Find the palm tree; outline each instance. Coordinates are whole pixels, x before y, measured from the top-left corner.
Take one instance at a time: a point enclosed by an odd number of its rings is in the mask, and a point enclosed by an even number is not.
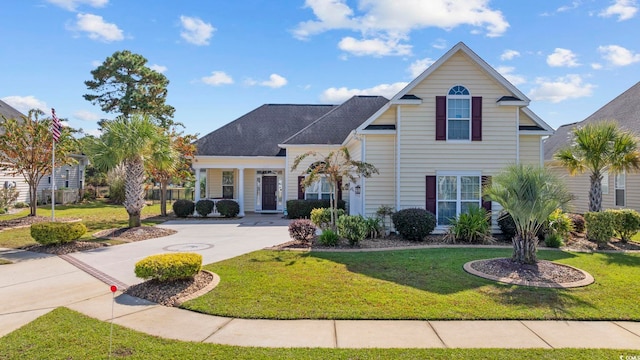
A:
[[[637,140],[630,132],[621,130],[614,121],[604,121],[575,128],[573,132],[573,143],[569,146],[559,150],[554,156],[569,172],[572,176],[578,173],[590,172],[589,211],[601,211],[602,205],[602,180],[604,172],[609,171],[616,173],[640,169],[640,154],[637,148]]]
[[[162,132],[160,128],[152,123],[148,116],[135,115],[130,118],[119,117],[112,121],[105,122],[103,128],[103,135],[91,147],[92,157],[96,168],[108,170],[122,163],[125,168],[125,199],[123,204],[129,216],[129,227],[141,227],[141,211],[145,204],[143,187],[145,176],[144,162],[151,158],[153,151],[153,146]]]
[[[512,216],[516,229],[516,234],[512,240],[513,244],[513,261],[523,264],[533,264],[537,262],[536,254],[538,241],[537,234],[539,230],[553,211],[566,205],[571,197],[564,187],[563,183],[546,169],[529,165],[511,165],[493,178],[491,185],[484,189],[485,197],[500,204],[505,211]]]

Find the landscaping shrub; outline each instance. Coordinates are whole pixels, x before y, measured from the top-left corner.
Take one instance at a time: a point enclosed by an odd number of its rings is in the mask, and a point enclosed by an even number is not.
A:
[[[513,219],[509,213],[504,211],[501,211],[498,217],[498,225],[502,233],[507,239],[511,240],[516,234],[516,228],[515,223]]]
[[[334,231],[330,229],[325,229],[322,233],[318,238],[318,242],[320,245],[327,246],[335,246],[339,243],[339,238],[338,234]]]
[[[436,219],[435,215],[425,209],[417,208],[410,208],[398,211],[392,215],[392,220],[395,228],[400,234],[404,238],[408,240],[421,241],[428,235],[432,233],[436,225]]]
[[[286,202],[288,218],[293,219],[300,219],[304,218],[309,219],[311,215],[311,211],[316,208],[330,208],[330,200],[289,200]],[[346,210],[346,203],[342,200],[338,200],[337,205],[338,209]]]
[[[310,243],[314,237],[316,232],[316,227],[310,220],[306,219],[298,219],[291,222],[288,228],[290,236],[295,240],[307,243]]]
[[[451,220],[450,225],[445,238],[448,242],[465,241],[471,243],[487,243],[492,241],[491,232],[490,214],[485,209],[478,207],[472,207],[465,213],[463,213]]]
[[[25,202],[17,202],[14,204],[14,208],[20,209],[29,207],[29,204]]]
[[[338,220],[337,225],[338,231],[338,235],[343,238],[346,238],[351,246],[357,245],[361,241],[367,236],[368,230],[367,224],[365,220],[361,215],[351,216],[345,215]]]
[[[616,210],[610,209],[612,210],[606,210],[606,212],[612,212],[614,219],[614,233],[624,242],[626,242],[634,236],[640,229],[640,214],[636,211],[632,209],[624,209]]]
[[[583,216],[579,214],[570,213],[568,214],[567,214],[571,220],[573,225],[574,231],[581,233],[583,233],[585,229],[585,220]]]
[[[168,281],[182,279],[192,278],[201,270],[202,262],[202,255],[195,253],[168,253],[149,256],[139,261],[135,265],[135,275],[140,278],[145,279],[152,279],[160,281]]]
[[[568,214],[563,213],[561,209],[557,209],[549,215],[547,227],[547,235],[558,235],[561,240],[569,235],[574,229],[573,223],[571,219]]]
[[[332,208],[316,208],[311,211],[310,218],[313,223],[318,227],[324,230],[325,229],[329,228],[331,221],[331,214]],[[341,217],[345,215],[345,209],[337,209],[336,220]]]
[[[599,247],[608,243],[608,242],[614,235],[614,216],[612,212],[605,211],[603,212],[587,212],[584,216],[586,223],[587,239],[597,242]]]
[[[380,223],[381,219],[376,217],[372,217],[374,218],[365,218],[365,223],[367,230],[367,236],[372,239],[373,239],[377,238],[380,234],[384,232],[385,230],[381,225]]]
[[[235,201],[226,199],[224,200],[219,200],[216,204],[216,208],[219,213],[224,217],[228,218],[237,216],[239,214],[240,210],[239,204]]]
[[[13,204],[17,199],[19,195],[19,191],[14,187],[0,187],[0,208],[7,211],[9,206]]]
[[[212,200],[204,199],[203,200],[199,200],[195,205],[195,209],[198,214],[203,217],[205,217],[212,212],[215,206],[215,204]]]
[[[193,215],[195,209],[195,205],[193,201],[185,199],[181,199],[175,201],[172,206],[175,215],[182,218],[187,217]]]
[[[557,233],[551,233],[546,236],[544,240],[545,244],[547,247],[558,248],[564,245],[563,237]]]
[[[79,222],[68,223],[64,222],[42,222],[44,223],[31,224],[30,231],[31,237],[37,242],[43,245],[59,244],[71,242],[78,239],[88,231],[85,225]]]

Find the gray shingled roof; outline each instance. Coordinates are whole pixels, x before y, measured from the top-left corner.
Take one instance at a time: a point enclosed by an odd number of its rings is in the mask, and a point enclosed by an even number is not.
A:
[[[555,152],[564,146],[568,145],[571,140],[572,130],[577,126],[604,120],[615,120],[621,128],[634,132],[636,135],[640,135],[640,81],[614,99],[609,102],[587,118],[580,122],[564,125],[560,127],[556,130],[555,134],[546,139],[544,143],[544,160],[551,160]]]
[[[204,156],[277,156],[281,150],[278,145],[328,112],[337,107],[336,105],[300,105],[278,104],[265,104],[244,115],[232,122],[196,140],[197,154]]]
[[[21,119],[24,115],[20,112],[6,103],[0,100],[0,115],[2,115],[8,119],[14,118],[15,119]]]
[[[339,106],[335,108],[290,138],[285,140],[282,144],[326,144],[337,145],[342,144],[349,134],[368,119],[387,103],[390,101],[382,96],[354,96]]]

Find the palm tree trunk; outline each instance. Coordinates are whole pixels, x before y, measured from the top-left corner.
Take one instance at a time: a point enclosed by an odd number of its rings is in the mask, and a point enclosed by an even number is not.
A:
[[[602,197],[602,184],[601,186],[602,176],[598,173],[592,173],[590,177],[589,205],[589,211],[593,212],[597,212],[601,211]]]
[[[523,236],[516,234],[512,240],[513,244],[513,250],[512,261],[522,264],[535,264],[537,261],[537,248],[538,238],[533,234],[525,233]]]
[[[160,191],[160,199],[161,205],[160,203],[161,212],[161,216],[167,216],[166,203],[166,197],[167,185],[168,181],[163,179],[160,183],[161,190]]]
[[[142,209],[145,205],[143,184],[144,178],[144,168],[142,160],[138,158],[125,160],[125,200],[123,204],[129,216],[129,228],[142,226],[140,217]]]

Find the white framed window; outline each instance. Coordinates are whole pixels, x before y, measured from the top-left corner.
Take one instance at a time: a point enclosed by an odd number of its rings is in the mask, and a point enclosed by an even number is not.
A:
[[[437,179],[437,190],[436,194],[437,198],[437,225],[449,225],[451,219],[461,214],[466,212],[472,207],[478,207],[482,206],[481,191],[481,174],[470,173],[466,174],[438,174]]]
[[[609,175],[608,171],[604,171],[602,175],[601,188],[602,194],[609,194]]]
[[[71,170],[67,169],[65,171],[65,188],[69,188],[69,183],[70,171]]]
[[[626,175],[624,171],[615,175],[615,206],[625,206],[626,202],[625,190],[626,188]]]
[[[234,197],[234,171],[223,171],[222,174],[222,197],[225,199],[233,199]]]
[[[314,200],[322,199],[325,200],[330,200],[331,194],[331,188],[330,183],[326,177],[321,177],[316,181],[312,185],[305,188],[305,199]]]
[[[447,140],[471,140],[471,97],[467,88],[461,85],[456,85],[451,88],[448,93],[447,98]]]

